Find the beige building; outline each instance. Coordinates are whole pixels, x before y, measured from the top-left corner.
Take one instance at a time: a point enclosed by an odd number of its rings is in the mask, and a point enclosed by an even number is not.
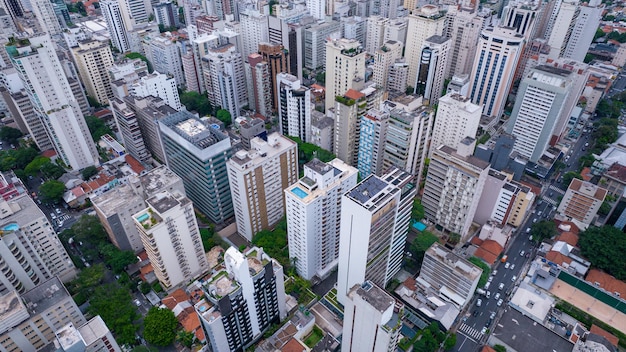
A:
[[[355,90],[351,89],[344,94],[333,99],[335,118],[335,125],[333,147],[333,153],[340,159],[350,165],[357,167],[358,161],[360,118],[367,110],[367,106],[365,94]]]
[[[277,133],[272,133],[266,140],[256,137],[251,140],[251,147],[249,151],[240,150],[227,162],[228,176],[238,232],[244,237],[250,241],[258,231],[271,229],[278,223],[285,213],[285,204],[283,190],[298,181],[297,143]]]
[[[331,108],[335,106],[335,97],[344,95],[350,89],[358,89],[365,77],[365,65],[366,53],[363,49],[358,41],[353,39],[339,39],[326,42],[326,80],[325,107],[327,111]]]
[[[611,63],[616,66],[621,67],[623,67],[626,63],[626,44],[621,44],[614,56],[612,61]]]
[[[110,76],[108,70],[113,64],[113,58],[110,46],[107,42],[95,40],[78,41],[78,47],[72,48],[72,51],[77,67],[80,76],[89,96],[97,100],[100,104],[107,105],[111,97],[113,96],[111,88]]]
[[[372,79],[379,87],[386,88],[387,86],[389,71],[390,67],[397,61],[395,60],[402,58],[402,53],[403,45],[399,42],[391,40],[392,41],[386,41],[381,47],[377,48],[374,53],[375,59],[373,67],[373,77]]]
[[[586,225],[591,224],[607,194],[607,190],[597,186],[589,182],[574,178],[571,182],[557,210],[559,214]]]

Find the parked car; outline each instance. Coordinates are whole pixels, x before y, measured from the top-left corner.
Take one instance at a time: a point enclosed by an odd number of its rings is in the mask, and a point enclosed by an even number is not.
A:
[[[501,298],[499,301],[498,299],[497,305],[498,307],[502,305],[503,301]]]
[[[495,300],[499,300],[500,298],[500,293],[496,293],[494,297]]]
[[[512,264],[510,267],[511,270],[514,270],[515,266],[515,264]]]
[[[517,278],[517,276],[513,276],[511,280],[513,282],[515,282]]]
[[[479,307],[482,305],[482,300],[480,299],[478,299],[476,303],[476,306]]]
[[[525,255],[525,251],[523,250],[520,251],[520,256],[524,256]]]
[[[509,269],[510,265],[511,264],[507,262],[505,265],[505,269]]]
[[[500,283],[499,288],[498,286],[499,290],[503,290],[504,286],[504,283]]]

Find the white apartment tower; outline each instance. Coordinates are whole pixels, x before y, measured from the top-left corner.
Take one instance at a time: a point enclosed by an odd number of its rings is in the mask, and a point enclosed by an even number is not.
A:
[[[480,106],[474,104],[467,98],[455,93],[449,93],[440,98],[432,133],[429,155],[432,155],[434,151],[442,145],[446,145],[456,150],[460,142],[467,136],[475,138],[479,127],[482,110]]]
[[[395,64],[396,60],[402,58],[402,51],[403,47],[402,43],[392,40],[385,42],[383,45],[375,50],[374,55],[373,75],[372,80],[380,87],[384,89],[388,87],[389,71],[391,66]]]
[[[445,20],[444,12],[440,11],[439,7],[435,5],[426,5],[415,11],[409,17],[405,54],[405,58],[409,66],[408,83],[414,87],[418,74],[418,70],[422,56],[422,50],[424,46],[424,42],[429,38],[435,35],[443,35]]]
[[[261,13],[255,10],[250,10],[250,9],[240,13],[241,39],[242,37],[243,45],[241,56],[247,58],[250,54],[258,52],[258,47],[259,43],[269,42],[269,32],[267,15]]]
[[[445,76],[450,48],[450,40],[444,36],[435,35],[425,40],[422,48],[417,77],[414,87],[417,94],[423,96],[428,105],[436,105],[442,94],[444,87]]]
[[[342,305],[347,305],[347,296],[351,288],[368,280],[383,288],[400,269],[406,238],[408,232],[410,213],[416,190],[412,175],[395,168],[380,177],[370,175],[343,195],[341,203],[340,251],[339,256],[337,288],[337,299]]]
[[[157,278],[163,287],[169,291],[196,278],[209,270],[209,266],[204,251],[192,203],[187,197],[178,193],[173,194],[163,191],[146,200],[148,207],[133,216],[136,225],[141,237],[142,242],[154,269]]]
[[[489,167],[488,163],[473,156],[475,142],[473,138],[468,137],[459,143],[458,149],[443,145],[439,146],[432,154],[429,166],[422,199],[426,218],[441,227],[447,232],[460,234],[463,242],[467,237],[469,229],[475,214],[488,173]]]
[[[361,351],[384,352],[396,350],[400,334],[401,321],[400,316],[400,310],[396,308],[396,300],[384,290],[370,281],[365,281],[364,283],[354,285],[348,293],[344,310],[344,315],[342,345],[342,352]]]
[[[141,97],[153,96],[158,97],[164,100],[166,104],[177,111],[179,111],[183,108],[174,77],[154,71],[154,72],[140,77],[139,79],[128,86],[128,92],[134,96]]]
[[[482,31],[470,78],[470,99],[475,104],[483,106],[483,115],[497,118],[501,117],[511,86],[524,41],[524,37],[516,33],[515,29],[499,27],[494,27]]]
[[[283,135],[299,137],[302,141],[310,143],[312,139],[311,132],[311,115],[312,109],[310,95],[310,89],[302,85],[296,77],[287,73],[279,73],[276,77],[276,84],[278,91],[278,113],[280,129]]]
[[[54,47],[49,35],[43,34],[11,42],[6,47],[12,62],[25,86],[34,109],[44,125],[58,155],[65,164],[76,170],[95,165],[98,161],[98,154],[77,101],[59,60],[55,52]]]
[[[365,75],[365,65],[366,53],[357,40],[339,39],[326,42],[326,82],[325,105],[326,111],[335,105],[335,97],[344,95],[350,89],[357,88],[355,82],[363,82]]]
[[[154,71],[171,75],[174,77],[177,86],[183,86],[185,82],[184,76],[182,68],[181,54],[179,46],[168,38],[160,37],[150,38],[148,43],[144,45],[146,56],[153,67]]]
[[[109,99],[113,97],[108,69],[113,65],[113,58],[108,41],[86,40],[84,41],[78,41],[78,47],[72,48],[72,51],[77,68],[88,95],[93,98],[103,105],[108,105]]]
[[[42,30],[52,36],[60,34],[62,30],[54,9],[53,4],[50,0],[32,0],[32,9],[37,19]]]
[[[209,49],[208,55],[202,58],[203,68],[202,68],[205,86],[209,100],[213,106],[220,106],[230,112],[232,116],[239,116],[239,111],[248,104],[247,88],[242,56],[236,49],[232,43]]]
[[[317,159],[313,160],[304,165],[304,176],[297,182],[285,190],[289,251],[290,259],[295,262],[295,266],[299,275],[308,280],[314,277],[324,278],[336,267],[339,255],[339,229],[341,213],[342,194],[356,185],[357,181],[357,170],[338,159],[325,163]]]
[[[385,29],[389,23],[389,19],[384,17],[376,16],[371,16],[367,18],[367,29],[366,33],[367,37],[365,42],[366,46],[365,48],[368,53],[373,55],[384,43]]]
[[[531,70],[529,74],[520,83],[516,101],[506,131],[515,137],[515,144],[513,149],[532,162],[537,162],[549,145],[560,116],[566,107],[566,102],[572,88],[572,79],[574,74],[570,71],[547,65],[540,65]]]
[[[227,161],[228,176],[237,226],[238,233],[250,241],[259,231],[273,229],[285,213],[283,190],[298,180],[297,144],[290,139],[275,132],[267,136],[267,140],[256,137],[250,141],[251,147],[249,151],[241,150]]]
[[[581,4],[577,1],[573,0],[562,0],[560,5],[550,33],[548,39],[548,44],[550,48],[550,58],[555,59],[559,57],[567,58],[582,62],[592,41],[601,19],[604,7],[600,2],[595,0],[585,4]]]
[[[306,3],[306,7],[308,10],[309,14],[313,17],[318,20],[325,20],[326,16],[326,0],[307,0]]]
[[[102,0],[100,3],[101,10],[107,25],[107,28],[110,34],[111,42],[114,48],[116,48],[119,52],[124,53],[130,49],[130,45],[127,34],[120,6],[120,2],[115,0]]]
[[[451,46],[446,77],[451,77],[456,75],[469,74],[471,71],[481,31],[482,31],[485,21],[484,17],[477,16],[476,12],[461,8],[456,14],[451,25]]]

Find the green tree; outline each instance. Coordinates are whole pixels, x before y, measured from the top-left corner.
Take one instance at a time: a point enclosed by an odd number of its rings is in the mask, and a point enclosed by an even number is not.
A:
[[[453,349],[456,344],[457,340],[457,335],[454,333],[450,332],[444,341],[443,348],[445,351],[449,351],[449,350]]]
[[[93,166],[89,166],[85,168],[84,168],[81,173],[83,178],[83,180],[88,180],[93,176],[97,175],[98,174],[98,170],[97,167]]]
[[[422,204],[421,203],[421,199],[417,198],[415,198],[413,202],[411,216],[413,220],[418,221],[422,220],[424,217],[424,208]]]
[[[414,93],[415,88],[411,86],[407,86],[406,91],[405,89],[405,94],[410,95]]]
[[[94,141],[94,142],[98,143],[101,137],[106,134],[113,136],[112,130],[106,125],[104,121],[94,116],[87,115],[85,118],[86,123]]]
[[[90,106],[95,108],[97,109],[102,107],[102,104],[95,98],[88,95],[87,94],[87,99]]]
[[[493,349],[497,352],[505,352],[507,351],[505,346],[497,344],[493,346]]]
[[[586,230],[580,233],[579,243],[578,244],[581,250],[582,255],[590,261],[593,266],[606,272],[614,276],[619,280],[626,280],[626,256],[623,255],[626,253],[626,236],[623,231],[612,226],[607,225],[600,227],[590,227]]]
[[[181,103],[186,107],[188,111],[195,111],[201,116],[205,116],[209,115],[213,112],[213,108],[208,99],[206,95],[202,95],[197,92],[193,91],[189,91],[187,92],[183,92],[180,96]]]
[[[131,59],[140,59],[146,63],[147,65],[148,70],[151,74],[153,71],[153,69],[151,64],[147,58],[143,55],[137,52],[131,52],[127,54],[126,53],[125,57]]]
[[[108,243],[99,246],[99,251],[103,256],[106,264],[110,266],[112,271],[116,273],[120,273],[124,271],[127,266],[133,264],[137,262],[137,256],[131,251],[123,251],[119,249],[112,244]]]
[[[558,233],[555,223],[553,221],[545,220],[532,224],[530,233],[533,239],[533,241],[538,242],[551,238],[557,235]]]
[[[335,159],[335,155],[330,152],[315,145],[310,143],[303,142],[300,138],[293,136],[287,136],[289,138],[297,143],[299,156],[298,155],[299,166],[299,170],[301,174],[303,171],[303,165],[309,162],[315,157],[321,161],[328,162]]]
[[[580,173],[572,171],[569,171],[564,174],[562,178],[562,181],[564,185],[569,185],[574,178],[581,180],[583,179],[582,175]]]
[[[151,344],[158,346],[167,346],[173,343],[176,336],[176,330],[178,322],[172,311],[166,308],[151,307],[144,320],[144,339]]]
[[[593,61],[596,58],[595,55],[591,54],[592,53],[587,53],[584,58],[583,62],[585,63],[589,63]]]
[[[7,142],[8,143],[16,145],[18,144],[18,140],[23,136],[23,133],[18,129],[6,126],[4,126],[0,128],[0,139]]]
[[[580,166],[583,167],[588,167],[592,165],[596,161],[595,157],[591,154],[587,154],[579,158]]]
[[[290,264],[287,246],[287,234],[285,230],[278,227],[272,231],[268,230],[264,230],[257,233],[254,237],[252,241],[253,244],[258,247],[262,247],[269,256],[277,260],[285,267],[289,267]]]
[[[410,253],[411,253],[413,258],[417,263],[421,263],[423,259],[425,253],[428,248],[434,243],[439,240],[437,236],[428,231],[421,231],[413,241],[409,248]]]
[[[24,168],[24,172],[28,175],[32,176],[36,175],[40,172],[43,165],[48,164],[50,163],[50,159],[46,157],[42,156],[38,156],[32,161]]]
[[[54,180],[46,181],[39,189],[41,198],[48,203],[59,203],[63,198],[65,190],[65,185],[61,182]]]
[[[43,164],[40,169],[41,172],[44,176],[45,177],[49,179],[57,179],[63,175],[66,171],[64,168],[59,165],[55,164],[56,163],[48,162],[50,163]]]
[[[195,341],[195,334],[192,332],[188,332],[182,329],[177,332],[176,337],[176,341],[177,341],[187,348],[191,348],[193,344]]]
[[[232,124],[232,119],[231,115],[229,111],[224,109],[219,109],[216,114],[217,119],[218,119],[222,122],[223,122],[226,127],[230,126],[231,122]]]
[[[139,317],[132,301],[132,297],[128,290],[116,284],[107,284],[107,285],[97,287],[89,300],[90,304],[88,311],[92,316],[100,315],[108,327],[115,335],[118,343],[132,345],[136,343],[135,335],[139,326],[132,323]]]
[[[320,72],[316,74],[315,78],[316,82],[320,84],[321,85],[325,85],[325,80],[326,76],[325,72]]]
[[[23,169],[39,155],[39,152],[34,148],[31,147],[27,148],[22,148],[15,150],[8,151],[12,155],[15,161],[14,167],[18,169]]]
[[[96,287],[97,287],[101,284],[105,274],[105,270],[103,264],[95,264],[95,265],[82,269],[77,276],[76,279],[72,280],[67,286],[69,291],[73,294],[77,294],[82,295],[86,300]]]
[[[605,36],[605,34],[601,28],[598,28],[595,33],[593,41],[595,41],[600,38]],[[606,19],[606,16],[605,17]]]
[[[600,207],[597,213],[603,216],[604,216],[608,215],[612,208],[611,204],[607,201],[605,200]]]

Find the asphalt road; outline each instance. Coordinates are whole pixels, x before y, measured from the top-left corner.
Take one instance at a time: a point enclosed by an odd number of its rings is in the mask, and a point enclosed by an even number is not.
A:
[[[478,352],[489,336],[487,331],[483,331],[483,327],[491,332],[498,320],[503,314],[514,287],[526,265],[535,255],[536,244],[530,241],[528,230],[534,222],[550,219],[554,217],[559,196],[563,195],[568,186],[553,179],[544,183],[540,200],[535,204],[531,214],[526,220],[516,231],[513,239],[505,253],[508,257],[509,269],[505,268],[505,263],[499,262],[495,264],[491,277],[491,281],[486,291],[490,292],[490,298],[477,294],[469,307],[465,316],[461,319],[457,333],[457,343],[452,351],[467,352]],[[590,143],[590,132],[586,132],[573,144],[568,153],[569,159],[565,162],[567,166],[561,171],[561,176],[569,171],[579,171],[579,158],[587,153],[589,146],[585,147],[585,143]],[[500,294],[499,298],[504,301],[501,306],[497,306],[496,294]],[[479,298],[483,302],[479,308],[476,303]],[[525,256],[530,251],[529,259]],[[523,249],[524,256],[519,255]],[[491,319],[494,312],[496,317]]]

